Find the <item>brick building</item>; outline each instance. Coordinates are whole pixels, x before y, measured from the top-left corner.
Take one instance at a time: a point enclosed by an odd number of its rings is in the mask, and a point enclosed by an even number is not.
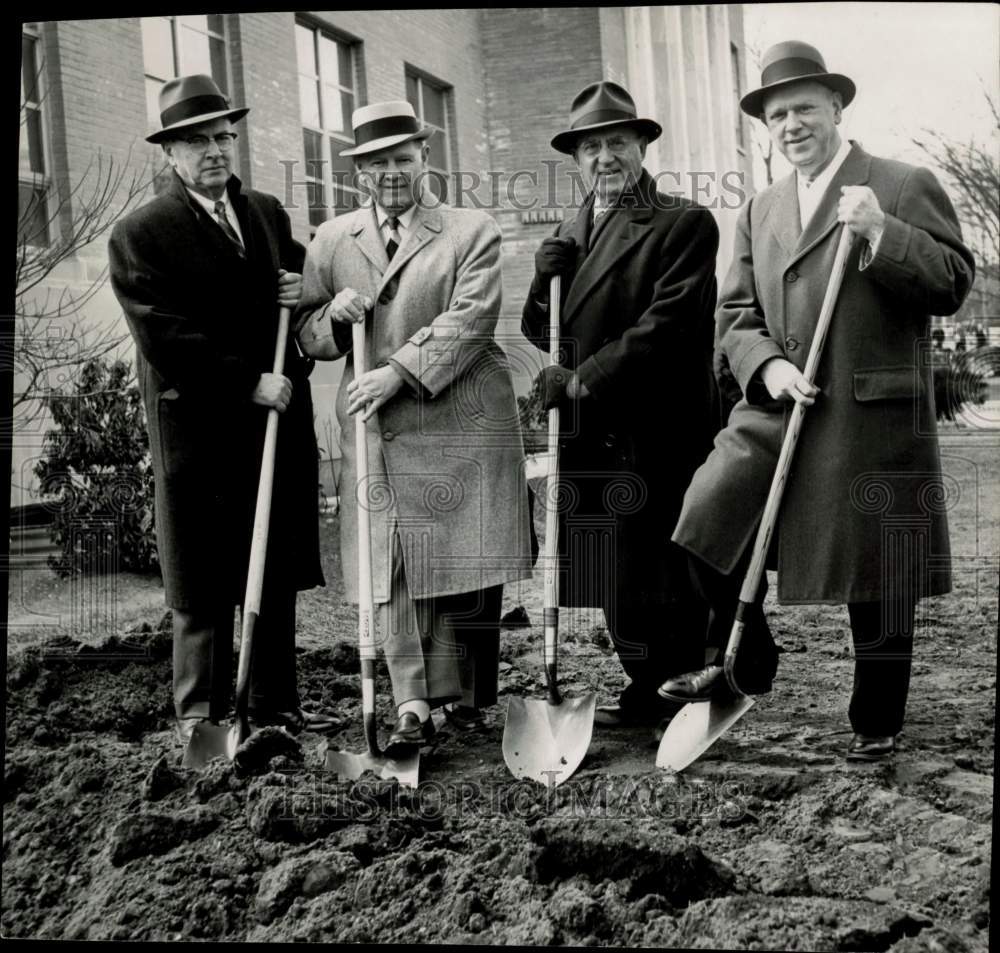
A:
[[[163,164],[161,152],[143,137],[158,125],[157,92],[164,81],[179,73],[210,72],[235,103],[252,109],[240,127],[235,171],[247,185],[279,196],[289,211],[296,237],[306,243],[320,221],[355,204],[358,198],[339,173],[351,169],[336,153],[350,141],[350,111],[370,101],[407,98],[438,131],[432,139],[431,163],[450,202],[486,207],[499,220],[504,236],[504,306],[500,336],[511,357],[519,390],[525,390],[539,359],[518,333],[520,307],[531,277],[533,250],[574,203],[573,163],[552,150],[548,141],[565,123],[571,99],[584,85],[604,77],[625,84],[641,112],[661,122],[665,134],[648,149],[646,167],[662,178],[661,190],[681,192],[714,207],[722,232],[719,272],[727,266],[736,209],[751,186],[748,130],[736,104],[745,73],[740,5],[703,5],[682,7],[528,8],[260,13],[38,22],[24,24],[20,188],[23,232],[33,246],[52,247],[69,236],[81,204],[97,183],[96,158],[151,181]],[[103,278],[107,262],[106,233],[62,262],[37,292],[93,291],[80,314],[87,328],[99,329],[120,320],[120,309]],[[45,424],[41,418],[22,426],[15,415],[12,504],[27,502]],[[333,396],[343,362],[318,366],[312,378],[321,448],[330,444]],[[47,334],[60,335],[60,321],[53,320]]]

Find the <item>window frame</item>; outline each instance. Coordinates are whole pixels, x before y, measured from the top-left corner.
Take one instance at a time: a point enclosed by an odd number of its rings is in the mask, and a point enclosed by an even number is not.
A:
[[[453,153],[452,120],[454,86],[429,75],[424,71],[408,63],[404,63],[404,82],[411,79],[416,80],[418,103],[412,103],[419,122],[424,126],[430,126],[438,134],[442,135],[444,140],[443,150],[447,167],[443,169],[428,162],[428,171],[439,173],[444,177],[444,196],[436,196],[442,201],[448,201],[448,190],[454,158]],[[444,103],[443,115],[444,127],[427,120],[424,107],[424,86],[429,86],[441,95]]]
[[[354,146],[354,140],[349,130],[334,130],[326,126],[327,109],[326,92],[328,86],[353,96],[353,110],[365,104],[361,78],[361,41],[328,26],[303,17],[296,17],[295,26],[311,32],[313,61],[309,75],[316,84],[317,106],[319,113],[319,127],[306,123],[300,103],[299,124],[303,132],[303,155],[305,159],[305,129],[320,137],[321,152],[320,156],[321,176],[315,175],[313,165],[306,159],[304,177],[307,185],[320,188],[321,205],[314,207],[307,198],[307,215],[311,239],[322,222],[312,222],[312,213],[317,210],[323,213],[323,222],[337,216],[337,195],[342,194],[356,196],[359,204],[366,198],[365,193],[356,186],[334,180],[333,139],[345,149]],[[344,48],[349,59],[349,72],[353,85],[345,88],[338,76],[329,79],[325,74],[319,44],[323,37]],[[297,81],[300,85],[306,75],[298,58],[298,43],[296,40],[296,69]],[[350,117],[345,117],[345,122],[350,123]]]
[[[37,22],[23,22],[21,31],[22,39],[29,36],[34,44],[35,56],[35,100],[27,100],[23,87],[23,75],[24,65],[22,56],[21,81],[22,86],[20,112],[34,111],[38,116],[42,173],[21,166],[19,147],[18,179],[19,191],[21,186],[31,188],[38,198],[45,221],[44,240],[40,242],[25,241],[27,249],[42,249],[51,247],[55,237],[52,233],[57,224],[54,220],[52,204],[53,160],[51,149],[51,140],[46,111],[43,107],[49,93],[46,75],[42,30]],[[28,122],[25,118],[20,125],[20,134],[28,137]],[[19,201],[18,226],[21,222],[21,210]],[[30,163],[30,139],[28,147]],[[22,238],[18,235],[19,245]]]

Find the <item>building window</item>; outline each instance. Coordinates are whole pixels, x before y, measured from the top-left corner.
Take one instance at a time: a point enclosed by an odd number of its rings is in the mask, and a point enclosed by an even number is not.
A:
[[[735,110],[735,130],[737,147],[741,150],[745,149],[743,114],[738,104],[743,95],[742,82],[742,75],[738,47],[730,42],[730,52],[732,83],[733,102],[737,104]]]
[[[429,147],[428,168],[433,174],[428,176],[430,187],[440,201],[447,200],[447,185],[450,163],[451,147],[448,108],[452,88],[430,80],[412,70],[406,69],[406,94],[418,117],[424,124],[433,127],[435,132],[427,141]]]
[[[211,75],[223,93],[227,95],[229,87],[226,66],[224,24],[223,14],[146,17],[140,18],[143,48],[148,122],[151,128],[159,128],[159,92],[165,82],[178,76],[199,73]]]
[[[358,103],[356,45],[300,22],[296,24],[296,39],[301,118],[303,134],[310,228],[312,232],[331,215],[341,214],[358,207],[364,197],[354,184],[353,159],[340,157],[339,152],[354,145],[350,118]]]
[[[44,93],[41,47],[39,35],[31,26],[25,25],[22,34],[21,100],[19,145],[18,244],[42,247],[48,246],[50,242],[48,202],[48,165],[46,157],[46,143],[42,108]]]

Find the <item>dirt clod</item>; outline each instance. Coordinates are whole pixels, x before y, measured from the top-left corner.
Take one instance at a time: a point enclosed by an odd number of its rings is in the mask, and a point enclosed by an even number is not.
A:
[[[215,813],[202,807],[196,807],[173,813],[138,813],[120,820],[112,831],[109,846],[109,858],[113,866],[120,866],[135,858],[163,854],[186,841],[200,839],[216,827],[219,820]]]

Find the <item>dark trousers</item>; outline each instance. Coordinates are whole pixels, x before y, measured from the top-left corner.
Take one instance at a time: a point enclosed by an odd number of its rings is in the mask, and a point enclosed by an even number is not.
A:
[[[175,713],[178,718],[203,717],[221,720],[228,716],[233,687],[234,605],[228,604],[205,610],[192,611],[173,609],[173,685]],[[254,643],[250,669],[249,708],[260,712],[290,711],[299,707],[294,640],[296,592],[275,592],[265,587],[261,603],[261,610],[254,632]]]
[[[915,610],[913,587],[897,586],[894,597],[877,601],[848,603],[856,665],[848,717],[854,731],[869,736],[896,735],[902,728],[910,678]],[[689,555],[692,579],[696,589],[709,608],[708,644],[723,652],[728,641],[749,556],[749,549],[730,575],[721,574],[693,555]],[[767,589],[766,575],[758,591],[754,607],[746,621],[736,671],[737,682],[749,685],[769,682],[777,668],[778,654],[761,606]]]

